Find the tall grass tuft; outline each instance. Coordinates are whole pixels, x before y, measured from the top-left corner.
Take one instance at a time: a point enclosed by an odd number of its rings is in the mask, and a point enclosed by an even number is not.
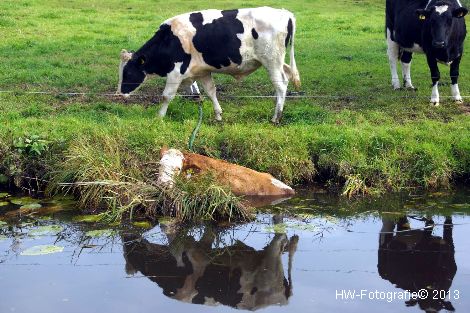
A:
[[[189,179],[179,177],[176,181],[174,188],[169,189],[156,186],[158,166],[158,162],[151,162],[147,164],[140,163],[119,139],[102,134],[101,138],[96,138],[93,142],[88,139],[78,139],[71,143],[64,159],[53,178],[48,191],[50,194],[60,192],[73,193],[77,195],[82,208],[95,211],[102,210],[102,218],[107,221],[117,221],[125,217],[132,219],[136,214],[143,215],[151,219],[155,219],[162,215],[174,217],[182,221],[207,220],[246,220],[250,218],[249,210],[227,187],[218,185],[212,175],[203,175]]]

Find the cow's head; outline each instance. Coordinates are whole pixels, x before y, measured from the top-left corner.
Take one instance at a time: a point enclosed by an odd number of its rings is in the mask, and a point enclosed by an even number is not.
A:
[[[432,38],[432,46],[435,48],[444,48],[449,44],[449,40],[453,19],[464,17],[468,12],[468,10],[460,5],[457,1],[452,2],[448,1],[436,1],[438,2],[428,4],[425,9],[419,9],[415,12],[421,21],[429,23],[430,27],[430,31]]]
[[[145,61],[145,56],[141,55],[137,55],[134,53],[128,52],[125,50],[121,50],[121,60],[119,68],[119,76],[118,93],[126,97],[127,97],[141,85],[144,81],[146,77],[146,74],[144,70]]]

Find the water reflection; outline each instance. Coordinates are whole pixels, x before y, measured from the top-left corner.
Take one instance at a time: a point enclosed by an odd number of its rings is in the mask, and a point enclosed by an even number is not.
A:
[[[406,306],[414,306],[418,304],[421,309],[427,312],[436,312],[442,310],[455,311],[452,303],[446,299],[442,299],[439,295],[441,290],[447,292],[451,287],[457,268],[454,255],[453,226],[451,217],[446,216],[442,236],[433,235],[434,223],[431,218],[421,218],[424,227],[420,229],[411,229],[409,219],[414,217],[403,216],[396,221],[389,218],[382,218],[382,228],[379,238],[378,263],[378,270],[381,277],[389,281],[397,287],[406,290],[417,292],[422,289],[428,289],[428,298],[406,301]]]
[[[166,232],[168,245],[152,243],[140,236],[132,235],[124,235],[124,255],[126,262],[126,270],[128,274],[135,274],[140,272],[158,285],[166,296],[180,301],[197,304],[214,305],[220,304],[239,309],[254,310],[272,305],[286,305],[292,293],[292,283],[290,271],[298,240],[298,236],[293,236],[289,239],[285,234],[275,234],[271,241],[261,250],[257,250],[239,241],[229,246],[219,247],[214,247],[217,235],[212,227],[205,227],[201,237],[198,241],[186,231]],[[284,252],[288,253],[289,264],[286,279],[281,257]]]

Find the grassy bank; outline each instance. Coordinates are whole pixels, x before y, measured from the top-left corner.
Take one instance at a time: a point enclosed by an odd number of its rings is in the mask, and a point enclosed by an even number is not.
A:
[[[228,4],[224,1],[127,1],[125,5],[118,1],[47,1],[1,1],[0,6],[0,90],[10,90],[14,93],[0,93],[0,172],[19,185],[31,184],[31,177],[57,182],[57,176],[66,182],[86,170],[84,162],[71,162],[86,146],[96,162],[86,179],[97,180],[127,177],[131,180],[145,180],[148,168],[156,165],[161,145],[185,149],[191,132],[197,120],[197,105],[180,97],[171,103],[166,120],[156,120],[157,107],[152,103],[161,92],[164,80],[150,80],[136,97],[125,103],[112,97],[92,94],[71,97],[57,94],[25,94],[24,91],[107,93],[115,92],[119,51],[123,48],[136,50],[148,39],[163,20],[179,13],[205,8],[226,8],[268,5],[289,9],[297,15],[296,56],[306,98],[288,99],[281,126],[275,128],[269,122],[274,106],[272,98],[250,98],[245,96],[273,95],[273,89],[263,69],[241,82],[222,76],[216,76],[224,118],[224,124],[214,123],[210,101],[204,100],[204,124],[194,144],[197,152],[224,159],[262,171],[266,171],[289,183],[300,184],[315,180],[349,194],[365,192],[380,192],[418,186],[430,188],[448,187],[455,179],[470,175],[470,119],[468,104],[456,105],[450,99],[448,68],[442,67],[441,107],[429,106],[430,80],[425,59],[421,54],[414,57],[412,72],[417,92],[391,91],[384,35],[384,0],[330,2],[325,0],[311,1],[233,1]],[[470,95],[470,62],[465,54],[461,66],[461,95]]]

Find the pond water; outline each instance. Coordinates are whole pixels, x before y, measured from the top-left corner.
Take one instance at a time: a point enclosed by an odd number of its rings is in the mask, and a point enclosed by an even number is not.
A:
[[[269,207],[249,223],[233,225],[204,224],[189,226],[177,226],[166,218],[149,228],[145,223],[113,226],[88,222],[86,218],[74,215],[73,202],[55,199],[40,203],[46,209],[43,216],[30,216],[26,210],[20,219],[10,212],[10,218],[0,222],[0,312],[161,312],[215,312],[262,309],[266,312],[392,312],[446,311],[470,312],[470,189],[421,195],[393,195],[374,200],[366,199],[351,201],[308,190],[293,199]],[[0,217],[29,201],[8,197],[0,200]]]

